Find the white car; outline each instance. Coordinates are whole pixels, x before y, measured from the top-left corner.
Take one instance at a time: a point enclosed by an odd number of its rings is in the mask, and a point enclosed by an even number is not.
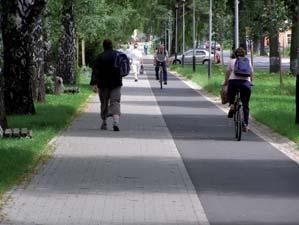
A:
[[[209,53],[207,50],[203,49],[195,49],[196,64],[203,64],[208,63],[209,59]],[[192,64],[193,62],[193,49],[189,49],[191,50],[187,50],[184,55],[184,63],[187,64]],[[170,62],[173,64],[181,64],[182,62],[182,55],[180,54],[181,55],[177,55],[177,59],[174,58],[174,56],[170,57]],[[214,60],[214,55],[212,52],[211,57],[211,59]],[[219,63],[217,59],[215,63]]]

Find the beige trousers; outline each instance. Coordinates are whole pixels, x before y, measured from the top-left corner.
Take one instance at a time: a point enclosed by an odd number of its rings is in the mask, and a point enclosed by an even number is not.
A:
[[[99,90],[99,94],[101,105],[101,116],[102,120],[106,120],[107,117],[113,115],[120,115],[120,107],[121,91],[121,87],[117,87],[113,89],[107,88],[103,88]]]

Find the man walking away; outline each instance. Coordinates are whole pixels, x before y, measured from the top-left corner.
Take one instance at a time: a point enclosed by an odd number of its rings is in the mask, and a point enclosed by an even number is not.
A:
[[[101,130],[107,130],[107,117],[112,115],[113,121],[113,131],[119,131],[120,107],[121,90],[122,82],[122,77],[120,74],[119,68],[115,67],[114,63],[115,63],[117,52],[113,50],[112,41],[106,38],[103,43],[104,52],[98,55],[94,64],[90,84],[94,89],[98,89],[101,106],[101,117],[102,121]]]
[[[138,77],[140,73],[141,64],[142,66],[143,64],[142,54],[141,52],[138,48],[138,44],[136,43],[134,44],[134,48],[131,52],[132,65],[132,69],[134,74],[135,83],[136,82],[138,81]]]

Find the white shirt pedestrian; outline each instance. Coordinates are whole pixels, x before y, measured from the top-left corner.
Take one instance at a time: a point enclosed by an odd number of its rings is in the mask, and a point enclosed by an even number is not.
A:
[[[132,65],[131,65],[133,73],[134,73],[134,78],[136,83],[138,81],[138,77],[140,73],[140,69],[142,64],[143,64],[142,56],[142,52],[139,50],[137,45],[134,45],[134,49],[130,52],[130,57],[132,60]]]

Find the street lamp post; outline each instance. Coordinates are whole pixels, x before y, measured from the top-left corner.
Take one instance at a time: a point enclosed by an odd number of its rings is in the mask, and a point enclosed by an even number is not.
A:
[[[175,4],[176,21],[175,36],[175,62],[177,62],[178,45],[178,3]]]
[[[171,14],[169,14],[168,29],[168,52],[170,55],[171,49],[171,35],[172,31],[171,26],[172,28],[171,18]]]
[[[235,48],[236,50],[239,46],[239,0],[235,0]]]
[[[193,72],[195,72],[196,68],[196,64],[195,49],[196,45],[195,38],[195,0],[193,0]]]
[[[164,46],[166,50],[167,48],[167,22],[165,22],[165,25],[164,30],[165,28],[164,33]]]
[[[210,78],[212,74],[212,68],[211,57],[212,37],[212,0],[210,0],[209,7],[209,57],[208,64],[209,62],[208,67],[208,77],[210,80]]]
[[[182,65],[184,68],[184,60],[185,54],[184,56],[185,50],[185,1],[187,0],[182,0],[183,4],[183,32],[182,30],[183,34],[183,39],[182,54]]]

